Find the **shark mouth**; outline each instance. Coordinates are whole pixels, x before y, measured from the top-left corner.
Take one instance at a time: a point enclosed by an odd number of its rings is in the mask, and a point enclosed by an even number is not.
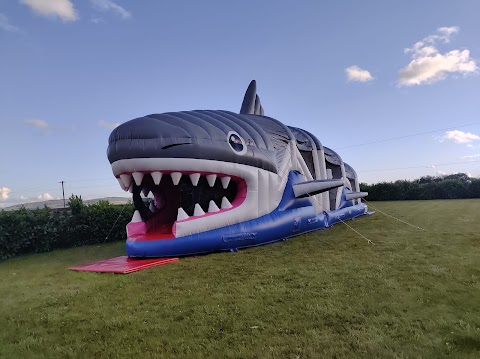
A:
[[[129,239],[140,240],[149,240],[168,239],[177,237],[177,225],[181,223],[195,226],[194,221],[210,216],[214,216],[234,209],[242,205],[247,195],[247,185],[245,180],[240,177],[223,173],[162,170],[160,171],[149,171],[127,172],[121,173],[117,178],[122,189],[127,190],[132,193],[135,210],[132,220],[127,226],[127,234]]]

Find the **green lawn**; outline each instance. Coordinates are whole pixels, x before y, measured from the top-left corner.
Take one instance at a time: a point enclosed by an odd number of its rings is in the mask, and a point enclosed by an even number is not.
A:
[[[164,358],[480,358],[480,200],[451,200],[441,201],[379,202],[371,205],[425,229],[420,231],[378,213],[347,223],[371,240],[371,244],[343,224],[286,241],[232,253],[221,253],[182,259],[178,262],[126,275],[84,273],[68,271],[67,267],[125,254],[123,243],[77,248],[21,257],[0,262],[0,358],[115,358],[119,357]]]

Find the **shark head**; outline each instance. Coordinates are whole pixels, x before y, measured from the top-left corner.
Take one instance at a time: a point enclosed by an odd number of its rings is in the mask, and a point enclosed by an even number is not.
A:
[[[281,123],[265,116],[252,114],[238,114],[226,111],[188,111],[150,115],[129,121],[119,126],[111,133],[107,152],[113,173],[123,190],[132,192],[136,210],[131,222],[127,227],[128,238],[156,239],[181,237],[231,225],[256,218],[272,211],[280,202],[288,175],[288,166],[291,162],[289,148],[291,139]],[[264,129],[266,125],[275,134],[272,138]]]

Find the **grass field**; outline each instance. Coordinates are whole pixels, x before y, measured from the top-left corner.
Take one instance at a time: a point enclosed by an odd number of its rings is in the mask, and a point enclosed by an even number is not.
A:
[[[78,248],[22,257],[0,262],[0,358],[117,358],[122,357],[161,358],[480,358],[480,200],[450,200],[441,201],[376,202],[372,206],[423,228],[425,232],[413,228],[378,213],[347,223],[371,240],[371,244],[343,224],[286,241],[232,253],[221,253],[182,259],[178,262],[127,275],[83,273],[68,271],[67,267],[124,254],[124,243]]]

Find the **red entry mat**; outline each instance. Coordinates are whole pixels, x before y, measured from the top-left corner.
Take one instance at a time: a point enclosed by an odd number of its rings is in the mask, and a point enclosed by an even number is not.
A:
[[[92,272],[104,272],[126,274],[136,271],[142,270],[149,267],[156,266],[178,261],[180,258],[165,258],[143,259],[130,258],[126,256],[121,256],[80,266],[78,266],[69,268],[70,270]]]

